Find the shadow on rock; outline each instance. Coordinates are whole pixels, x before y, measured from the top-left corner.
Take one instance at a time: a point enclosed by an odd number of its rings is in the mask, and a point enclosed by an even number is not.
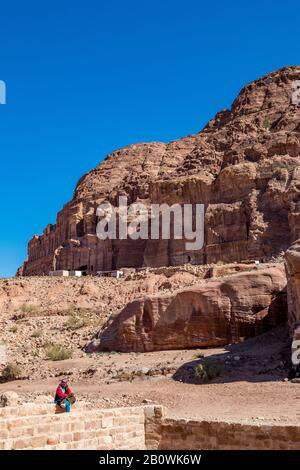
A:
[[[291,349],[291,345],[288,326],[285,324],[274,329],[255,338],[251,338],[239,344],[234,344],[226,346],[222,352],[210,355],[209,350],[202,350],[203,358],[196,354],[194,360],[184,364],[177,370],[173,376],[174,380],[186,383],[200,384],[211,383],[227,383],[237,381],[260,382],[281,380],[287,377],[291,365],[290,361]]]

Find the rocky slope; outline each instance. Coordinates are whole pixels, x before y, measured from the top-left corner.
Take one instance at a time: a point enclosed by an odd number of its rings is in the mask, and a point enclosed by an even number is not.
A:
[[[0,280],[0,345],[6,345],[7,362],[18,366],[21,378],[38,381],[70,375],[72,380],[92,381],[96,384],[137,379],[146,379],[173,374],[184,362],[192,359],[198,347],[224,344],[261,333],[284,321],[286,312],[285,285],[285,276],[282,262],[272,265],[248,265],[186,266],[162,268],[154,268],[139,272],[130,272],[121,280],[94,277],[68,278],[31,277]],[[166,350],[145,355],[133,353],[126,354],[104,353],[86,354],[83,348],[101,328],[110,329],[113,324],[117,331],[114,341],[103,343],[104,349],[138,350],[161,349]],[[255,359],[256,373],[263,374],[269,369],[277,368],[281,377],[285,372],[280,365],[283,342],[276,340],[276,359],[274,363],[274,351],[268,351],[269,339],[263,345],[264,363]],[[57,345],[71,356],[54,358],[47,353],[49,344]],[[224,356],[230,367],[238,368],[233,353]],[[153,329],[146,331],[144,323],[148,321],[153,312]],[[1,375],[5,367],[0,355],[0,383],[5,380]],[[93,342],[92,351],[101,349]],[[130,314],[124,322],[124,314],[127,310]],[[214,354],[214,350],[206,350],[204,354]],[[145,318],[138,313],[145,308]],[[193,351],[184,351],[184,345]],[[195,342],[198,334],[201,341]],[[238,349],[235,354],[241,355]],[[174,348],[182,349],[176,352]]]
[[[124,278],[118,280],[110,278],[85,277],[81,278],[65,278],[33,277],[10,279],[0,279],[0,345],[5,345],[7,356],[7,362],[18,364],[22,371],[22,376],[33,378],[45,378],[52,374],[51,361],[47,356],[47,346],[52,343],[70,352],[73,361],[80,360],[86,356],[82,348],[108,319],[113,314],[124,308],[126,304],[138,297],[160,293],[169,294],[179,288],[191,286],[200,281],[210,271],[211,267],[182,266],[174,272],[174,268],[163,268],[145,271],[138,273],[128,272]],[[227,267],[222,265],[223,272],[226,267],[228,272],[235,269],[235,265]],[[4,367],[4,362],[2,366],[0,354],[0,366]]]
[[[153,296],[142,298],[129,303],[120,313],[110,318],[108,322],[95,339],[87,345],[86,351],[91,352],[99,350],[144,352],[157,350],[208,347],[216,347],[238,342],[250,337],[258,335],[285,321],[287,312],[286,291],[286,276],[283,264],[271,265],[265,264],[258,268],[254,266],[251,271],[238,273],[221,279],[208,279],[189,287],[170,294],[157,294]]]
[[[300,237],[299,211],[300,189],[300,107],[292,104],[292,81],[300,79],[300,66],[283,68],[245,86],[229,110],[223,110],[215,116],[200,133],[167,143],[143,143],[126,147],[111,154],[96,168],[81,178],[75,190],[74,197],[57,216],[56,224],[47,226],[42,236],[35,236],[28,244],[28,259],[18,273],[24,275],[43,275],[54,269],[87,269],[91,274],[98,270],[129,266],[133,267],[179,265],[188,262],[199,264],[257,259],[266,260],[288,248],[291,242]],[[107,201],[117,205],[119,195],[127,195],[129,203],[140,201],[146,203],[205,203],[205,243],[203,249],[196,251],[186,251],[184,240],[140,240],[100,241],[96,235],[97,216],[96,210],[100,202]]]

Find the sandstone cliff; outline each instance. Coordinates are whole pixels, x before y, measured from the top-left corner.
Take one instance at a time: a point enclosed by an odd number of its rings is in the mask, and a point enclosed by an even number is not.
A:
[[[286,267],[288,282],[287,286],[288,314],[288,320],[292,337],[296,340],[300,340],[300,240],[296,240],[286,252],[285,256],[286,264],[285,262]],[[294,349],[297,349],[296,345]]]
[[[204,347],[215,347],[237,342],[264,332],[286,319],[286,278],[283,264],[269,265],[247,272],[243,272],[220,279],[207,279],[196,285],[167,295],[158,295],[141,298],[129,303],[120,313],[110,318],[107,325],[99,333],[85,348],[89,352],[100,350],[131,351],[139,352],[169,349],[178,349]]]
[[[267,260],[285,250],[292,242],[300,237],[299,209],[300,193],[300,107],[292,104],[292,81],[300,79],[300,66],[282,68],[244,87],[229,110],[224,110],[217,114],[200,133],[168,143],[143,143],[126,147],[111,154],[96,168],[81,178],[75,190],[74,197],[58,215],[56,225],[49,225],[41,236],[34,236],[28,247],[28,259],[18,273],[25,275],[38,275],[45,274],[54,269],[87,269],[91,274],[98,270],[129,266],[133,267],[177,265],[189,262],[196,264],[215,263],[220,260],[227,262],[255,259]],[[184,240],[142,240],[100,241],[96,236],[97,215],[96,208],[102,202],[107,200],[116,206],[119,195],[127,195],[129,202],[140,201],[147,203],[205,203],[205,245],[201,250],[187,252]]]

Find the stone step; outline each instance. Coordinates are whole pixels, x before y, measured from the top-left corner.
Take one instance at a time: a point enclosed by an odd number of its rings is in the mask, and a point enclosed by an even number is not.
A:
[[[39,446],[64,444],[65,437],[68,443],[77,440],[77,436],[81,440],[85,438],[86,433],[92,433],[94,438],[102,434],[107,436],[110,432],[122,433],[129,426],[133,427],[132,432],[135,432],[136,427],[140,432],[144,425],[144,413],[140,415],[140,410],[138,407],[131,417],[122,416],[126,409],[110,410],[91,409],[68,413],[48,415],[38,415],[13,418],[7,418],[0,421],[0,449],[18,449]],[[104,436],[101,444],[105,445],[109,439],[104,440]],[[47,443],[50,438],[53,444]]]
[[[19,428],[26,427],[32,425],[37,425],[46,423],[51,422],[58,422],[61,420],[66,423],[69,420],[84,420],[87,418],[92,418],[95,416],[103,415],[103,410],[95,409],[85,409],[87,410],[77,409],[78,410],[73,409],[70,413],[62,413],[56,414],[53,410],[52,414],[42,415],[27,415],[16,417],[15,416],[6,418],[0,419],[0,431],[7,430],[14,428]]]
[[[89,410],[91,411],[72,413],[67,413],[56,415],[50,415],[39,417],[41,416],[30,416],[21,418],[5,419],[0,421],[0,440],[6,439],[11,437],[26,436],[31,436],[37,434],[45,429],[49,431],[54,429],[58,432],[69,427],[71,431],[78,429],[92,429],[100,426],[104,428],[110,425],[120,425],[128,423],[128,419],[124,418],[121,416],[109,416],[108,413],[100,410]]]
[[[82,403],[77,410],[73,410],[69,413],[56,414],[52,404],[34,407],[34,403],[27,407],[22,406],[0,419],[0,450],[20,449],[55,449],[59,450],[68,449],[101,449],[105,450],[116,449],[138,449],[144,445],[145,435],[145,417],[154,412],[155,408],[148,410],[149,407],[135,407],[108,409],[91,408],[92,404]],[[42,414],[36,414],[38,408]]]
[[[95,429],[70,431],[57,431],[49,426],[47,431],[46,427],[43,433],[27,436],[22,435],[22,436],[14,438],[10,438],[0,441],[0,450],[43,449],[49,448],[56,449],[78,448],[81,445],[85,446],[84,442],[88,440],[97,440],[97,448],[106,449],[111,449],[113,442],[118,446],[124,444],[124,437],[125,433],[132,443],[136,437],[137,444],[140,440],[139,433],[140,429],[133,430],[129,433],[125,431],[129,428],[126,425],[117,427],[118,435],[113,438],[111,434],[114,432],[114,428],[110,428],[110,433],[107,432],[107,429],[101,429],[101,420],[99,420],[98,427],[95,426]],[[90,423],[82,423],[86,425]],[[143,427],[143,424],[138,425]],[[93,441],[93,446],[96,444]]]
[[[25,403],[21,406],[9,407],[0,407],[0,418],[10,418],[23,416],[38,415],[46,415],[55,413],[56,407],[54,403],[41,404],[32,402],[34,403]],[[89,408],[90,404],[86,402],[77,402],[73,407],[73,411],[81,409],[81,410]]]
[[[36,450],[99,450],[101,446],[101,440],[97,438],[92,438],[94,439],[87,439],[80,441],[68,443],[68,444],[64,443],[56,445],[50,446],[52,445],[47,445],[42,448]]]
[[[69,432],[67,431],[56,432],[53,430],[51,434],[50,427],[49,428],[49,433],[38,434],[31,436],[21,436],[17,438],[10,438],[3,441],[3,449],[8,450],[12,449],[15,450],[27,449],[32,448],[32,449],[44,447],[48,445],[52,446],[74,442],[77,442],[82,440],[95,438],[99,438],[100,431],[93,430],[84,432],[84,431]]]
[[[57,445],[47,445],[43,447],[39,448],[35,448],[34,450],[112,450],[117,448],[110,444],[104,444],[103,439],[99,438],[93,438],[91,439],[87,439],[75,442],[66,443],[62,443]],[[136,450],[146,450],[146,445],[143,449],[139,440],[136,440]],[[130,446],[126,446],[124,441],[122,445],[122,450],[132,450]]]

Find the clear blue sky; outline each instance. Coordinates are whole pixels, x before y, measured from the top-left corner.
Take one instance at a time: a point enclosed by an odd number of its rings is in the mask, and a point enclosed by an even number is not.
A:
[[[196,132],[219,110],[229,106],[243,85],[256,78],[283,66],[299,64],[300,50],[299,32],[300,8],[298,1],[226,1],[202,2],[198,0],[77,1],[73,0],[13,1],[0,3],[1,26],[0,31],[0,79],[7,83],[7,104],[0,106],[1,204],[0,233],[0,276],[11,276],[26,257],[27,241],[36,233],[41,233],[46,224],[55,222],[56,214],[71,197],[76,183],[81,175],[95,166],[110,152],[131,143],[142,141],[167,141]]]

